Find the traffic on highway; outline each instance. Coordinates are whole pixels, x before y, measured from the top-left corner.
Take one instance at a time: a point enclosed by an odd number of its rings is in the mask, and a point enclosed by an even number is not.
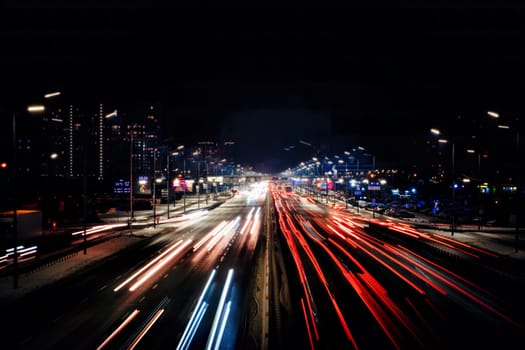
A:
[[[156,234],[118,250],[85,269],[64,274],[57,283],[49,284],[5,307],[5,313],[14,316],[5,329],[10,348],[31,349],[73,348],[78,349],[282,349],[291,347],[301,349],[435,349],[485,346],[489,344],[505,348],[523,339],[524,304],[520,297],[525,282],[512,270],[518,268],[490,251],[443,236],[426,233],[406,223],[381,216],[368,217],[349,212],[344,206],[324,203],[309,195],[272,181],[264,181],[247,186],[211,210],[204,209],[161,222]]]

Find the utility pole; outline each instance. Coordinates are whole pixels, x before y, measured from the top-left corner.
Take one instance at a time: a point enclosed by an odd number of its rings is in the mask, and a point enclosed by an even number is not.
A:
[[[170,201],[170,190],[169,192],[170,186],[170,161],[169,163],[170,157],[170,153],[168,149],[167,158],[167,179],[166,183],[167,199],[167,219],[171,218],[170,217],[170,207],[169,209]]]
[[[184,174],[183,178],[184,182],[184,186],[182,186],[183,192],[183,212],[185,215],[186,211],[186,160],[184,156],[183,161],[183,170]]]
[[[133,129],[130,129],[130,177],[129,184],[130,188],[129,207],[130,212],[129,213],[129,222],[130,236],[132,233],[133,211]]]
[[[83,208],[83,237],[84,255],[88,254],[87,253],[87,159],[86,148],[87,140],[84,140],[83,151]],[[86,130],[83,131],[86,133]],[[84,128],[85,130],[85,125]]]
[[[455,201],[455,185],[454,181],[455,173],[455,143],[452,143],[452,173],[451,171],[452,179],[452,183],[451,181],[452,187],[452,219],[451,232],[451,236],[455,235],[454,234],[455,226],[455,213],[454,209]]]
[[[156,225],[156,177],[156,148],[154,149],[153,160],[153,180],[152,178],[153,184],[153,193],[152,197],[153,211],[153,226],[155,229]]]
[[[17,165],[16,126],[16,115],[17,114],[13,113],[12,118],[12,127],[13,149],[12,183],[13,203],[13,236],[14,246],[13,277],[13,285],[14,289],[18,288],[18,233],[17,210],[17,185],[16,181],[17,173]]]

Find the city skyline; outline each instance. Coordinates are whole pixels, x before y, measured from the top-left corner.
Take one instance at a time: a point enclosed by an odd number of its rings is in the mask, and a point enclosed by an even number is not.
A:
[[[5,77],[6,97],[2,115],[3,124],[9,121],[11,112],[39,99],[46,92],[60,90],[69,102],[79,106],[112,105],[132,116],[151,103],[161,106],[161,126],[165,137],[188,144],[203,139],[238,139],[240,148],[239,161],[274,171],[280,171],[313,154],[298,141],[304,140],[332,153],[341,152],[346,148],[361,145],[377,156],[378,163],[387,166],[411,167],[426,159],[424,151],[432,126],[456,131],[458,116],[481,125],[488,111],[498,111],[504,121],[512,121],[518,129],[523,123],[520,93],[525,77],[522,65],[524,33],[521,8],[490,6],[482,7],[457,7],[341,8],[338,12],[324,7],[291,11],[283,8],[277,15],[272,7],[236,16],[225,8],[208,9],[171,7],[164,9],[133,7],[44,7],[41,12],[30,8],[10,8],[12,14],[1,32],[6,46],[3,65],[10,68]],[[259,20],[267,14],[274,14],[272,23]],[[295,145],[293,152],[282,151]],[[462,129],[465,136],[473,130]]]

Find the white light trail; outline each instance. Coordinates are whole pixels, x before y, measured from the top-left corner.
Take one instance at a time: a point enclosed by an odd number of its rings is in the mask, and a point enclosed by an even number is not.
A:
[[[250,233],[251,234],[257,233],[260,227],[261,223],[260,210],[261,208],[259,207],[256,212],[256,213],[254,217],[254,223],[251,228]]]
[[[151,268],[134,284],[129,288],[129,291],[132,292],[134,291],[148,279],[161,268],[169,262],[193,241],[189,239],[179,247],[168,255],[155,266]]]
[[[222,230],[224,226],[225,226],[229,223],[227,221],[223,221],[218,225],[211,231],[207,234],[198,242],[194,245],[193,250],[194,252],[208,240]]]
[[[195,309],[185,330],[177,347],[177,350],[182,349],[187,349],[195,333],[208,306],[203,300],[216,274],[215,268],[211,273],[205,286],[198,299]]]
[[[234,270],[230,269],[228,272],[227,278],[222,292],[216,313],[214,319],[208,340],[206,346],[206,350],[210,350],[214,343],[217,331],[218,324],[222,316],[222,311],[224,307],[226,297],[229,290],[230,285]]]
[[[224,332],[226,326],[230,311],[231,307],[231,301],[228,301],[227,306],[226,304],[226,309],[222,318],[222,321],[220,327],[219,332],[215,346],[214,350],[218,350],[221,343]]]
[[[124,286],[149,267],[155,263],[172,250],[176,248],[178,245],[182,243],[182,239],[173,245],[164,252],[147,264],[137,271],[137,272],[127,279],[113,290],[115,293],[119,290]]]
[[[99,345],[96,350],[100,350],[102,349],[119,333],[137,316],[140,311],[136,308],[126,319],[113,333],[104,340],[104,342]]]
[[[240,220],[240,216],[239,216],[234,220],[230,221],[230,223],[222,230],[221,231],[221,235],[217,235],[208,243],[207,247],[207,251],[210,251],[221,238],[221,237],[226,236],[227,233],[234,228],[234,227]]]
[[[189,345],[190,345],[196,331],[197,330],[208,307],[208,303],[202,302],[204,303],[200,303],[199,307],[195,309],[194,313],[191,318],[178,345],[176,349],[178,350],[183,349],[188,349]]]
[[[240,233],[242,235],[244,233],[250,222],[253,211],[256,208],[252,207],[250,211],[247,215],[245,224],[241,230]]]

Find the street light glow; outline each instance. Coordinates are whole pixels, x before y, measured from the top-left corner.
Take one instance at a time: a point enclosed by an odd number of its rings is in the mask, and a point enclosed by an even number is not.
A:
[[[45,106],[43,105],[31,105],[27,107],[27,111],[31,113],[35,113],[44,112],[45,110]]]
[[[431,132],[432,133],[436,135],[440,135],[440,130],[435,128],[431,128],[430,130]]]
[[[44,98],[49,99],[47,98],[52,98],[60,95],[62,93],[59,91],[56,92],[48,93],[44,95]]]
[[[114,111],[106,115],[105,114],[105,118],[110,118],[116,116],[117,116],[117,110],[114,110]]]
[[[491,111],[488,111],[487,113],[490,117],[495,118],[499,118],[499,113]]]

